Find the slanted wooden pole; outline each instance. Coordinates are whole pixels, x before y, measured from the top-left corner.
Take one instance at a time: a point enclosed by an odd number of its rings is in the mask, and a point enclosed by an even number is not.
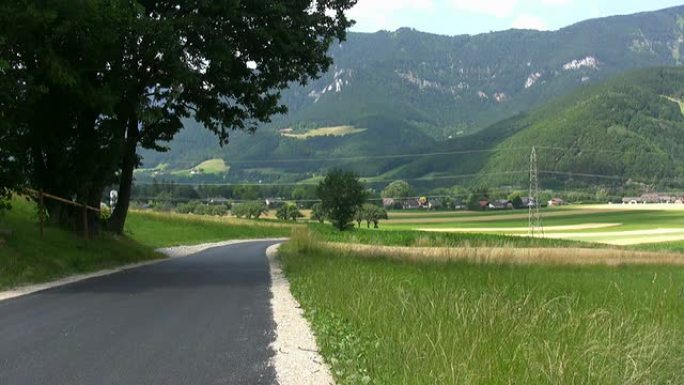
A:
[[[41,239],[44,238],[44,232],[45,212],[44,199],[44,195],[42,191],[40,191],[38,195],[39,197],[39,213],[40,231],[40,235]]]
[[[87,204],[84,203],[82,207],[83,209],[83,231],[84,239],[87,241],[89,237],[88,224],[88,208]]]

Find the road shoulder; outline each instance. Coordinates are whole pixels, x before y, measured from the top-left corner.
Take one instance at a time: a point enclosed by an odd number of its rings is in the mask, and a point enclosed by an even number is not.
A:
[[[271,287],[273,316],[276,324],[276,338],[272,345],[274,351],[273,364],[276,371],[278,383],[282,385],[333,385],[334,381],[330,369],[321,356],[313,333],[297,300],[292,296],[289,284],[276,257],[279,244],[268,248],[266,253],[269,261],[272,283]]]

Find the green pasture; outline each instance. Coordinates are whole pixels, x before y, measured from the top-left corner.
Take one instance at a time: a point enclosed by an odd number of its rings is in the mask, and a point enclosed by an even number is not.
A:
[[[542,220],[547,237],[568,239],[577,241],[622,244],[640,243],[673,242],[684,241],[684,210],[660,210],[612,209],[608,210],[590,209],[581,206],[541,210]],[[389,220],[384,223],[383,229],[395,230],[466,231],[471,231],[499,234],[526,235],[528,226],[527,210],[508,210],[506,211],[491,211],[482,213],[464,212],[455,212],[451,214],[444,212],[406,212],[392,213]],[[561,226],[574,228],[556,228]]]
[[[338,384],[461,384],[465,385],[530,384],[681,384],[684,377],[684,308],[682,304],[684,268],[667,266],[593,267],[520,266],[501,264],[437,263],[416,263],[367,258],[353,253],[330,250],[300,235],[281,248],[281,258],[293,292],[313,326],[322,354],[331,365]]]

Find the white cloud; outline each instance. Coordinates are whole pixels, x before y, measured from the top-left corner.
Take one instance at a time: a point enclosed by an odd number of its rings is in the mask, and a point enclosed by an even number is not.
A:
[[[518,4],[518,0],[451,0],[451,4],[458,10],[465,11],[493,16],[499,18],[504,18],[510,16],[516,8]]]
[[[548,30],[548,27],[545,21],[535,16],[531,15],[520,15],[513,21],[512,28],[519,29],[545,30]]]
[[[434,10],[434,0],[359,0],[356,6],[349,10],[348,15],[352,19],[356,20],[358,25],[363,25],[365,30],[395,29],[402,25],[395,25],[393,14],[404,11],[430,11]]]

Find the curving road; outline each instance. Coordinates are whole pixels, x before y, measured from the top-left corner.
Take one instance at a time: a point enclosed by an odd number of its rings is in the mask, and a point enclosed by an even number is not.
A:
[[[276,384],[275,373],[269,362],[273,353],[269,346],[274,339],[274,323],[270,305],[270,278],[265,249],[275,243],[263,241],[238,244],[210,249],[189,257],[164,261],[160,263],[88,280],[10,300],[0,302],[0,385],[36,384],[71,385],[115,384],[150,385]]]

